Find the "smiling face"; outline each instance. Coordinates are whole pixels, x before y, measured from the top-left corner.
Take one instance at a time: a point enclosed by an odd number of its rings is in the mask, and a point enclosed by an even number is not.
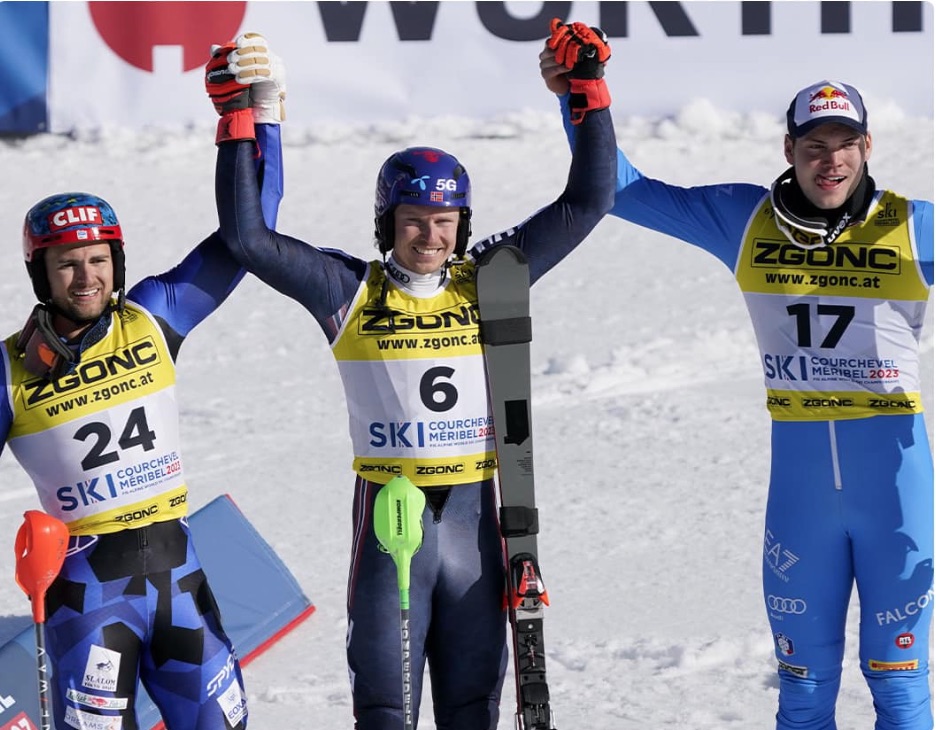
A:
[[[401,204],[394,210],[394,237],[393,254],[398,263],[408,270],[422,274],[432,273],[440,270],[454,251],[456,245],[460,214],[459,208],[454,208]]]
[[[56,246],[45,249],[45,267],[49,281],[52,302],[64,317],[56,313],[54,324],[56,331],[67,338],[83,328],[83,324],[96,319],[103,313],[110,302],[114,287],[112,248],[107,242],[73,246]]]
[[[819,209],[830,210],[840,207],[856,189],[861,180],[865,163],[871,156],[872,143],[870,134],[863,135],[845,124],[829,123],[820,125],[800,138],[794,139],[787,135],[784,144],[784,150],[787,162],[794,167],[797,182],[808,200]]]

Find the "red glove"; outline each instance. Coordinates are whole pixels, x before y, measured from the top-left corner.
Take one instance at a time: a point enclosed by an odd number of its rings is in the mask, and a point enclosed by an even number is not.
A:
[[[221,46],[212,46],[212,55],[205,67],[205,80],[206,90],[216,110],[221,116],[217,129],[216,143],[246,139],[255,139],[253,114],[249,106],[249,85],[239,82],[236,73],[231,69],[230,54],[237,50],[237,45],[232,42]]]
[[[604,78],[604,66],[611,54],[606,35],[598,28],[589,27],[579,22],[564,25],[559,18],[554,18],[550,23],[551,35],[547,42],[547,47],[555,51],[556,61],[570,69],[568,76],[570,83],[570,118],[573,124],[580,124],[588,111],[610,107],[611,99]]]
[[[565,24],[558,18],[554,18],[550,25],[551,35],[546,45],[555,52],[556,61],[570,69],[570,78],[603,78],[604,66],[611,54],[606,35],[598,28],[589,27],[580,22]]]

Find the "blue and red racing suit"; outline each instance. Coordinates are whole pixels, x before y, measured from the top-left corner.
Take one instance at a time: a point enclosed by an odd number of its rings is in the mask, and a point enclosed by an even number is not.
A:
[[[559,198],[518,226],[473,246],[466,259],[452,262],[440,272],[424,275],[404,270],[395,259],[368,262],[338,250],[318,248],[272,231],[263,224],[251,174],[250,146],[236,143],[220,145],[217,184],[222,232],[236,258],[253,274],[309,310],[329,340],[344,384],[357,477],[353,510],[354,532],[348,590],[348,660],[357,730],[396,730],[403,722],[399,597],[395,565],[389,555],[379,551],[373,525],[372,508],[377,490],[396,474],[404,474],[427,493],[423,544],[411,564],[410,627],[414,708],[418,714],[424,666],[428,660],[436,725],[451,730],[494,730],[507,659],[503,548],[499,533],[493,477],[497,465],[478,327],[473,261],[490,246],[511,244],[523,249],[529,261],[531,281],[535,282],[576,247],[611,207],[615,170],[615,142],[609,110],[591,111],[576,131],[577,143],[566,188]]]
[[[928,684],[928,638],[933,596],[933,462],[923,417],[920,390],[919,339],[933,276],[933,204],[878,190],[862,223],[850,227],[830,246],[807,249],[792,244],[776,226],[768,189],[753,184],[728,184],[683,188],[643,176],[619,150],[617,190],[613,215],[708,250],[733,271],[747,303],[761,354],[772,424],[771,466],[763,558],[763,591],[779,664],[780,691],[777,730],[832,730],[844,652],[846,613],[854,583],[860,597],[860,662],[877,710],[876,730],[931,730],[932,722]],[[560,99],[569,134],[567,98]]]
[[[247,727],[246,701],[238,658],[222,626],[220,614],[193,545],[187,521],[187,491],[182,464],[175,387],[175,360],[185,336],[225,300],[245,274],[215,232],[191,251],[178,266],[163,274],[144,279],[129,290],[123,310],[109,309],[83,336],[70,371],[53,381],[27,372],[14,334],[0,345],[0,370],[5,396],[0,402],[0,446],[8,444],[36,486],[43,509],[66,523],[72,536],[62,570],[47,592],[47,648],[52,669],[53,726],[137,729],[135,704],[139,680],[157,705],[168,730],[228,730]],[[262,208],[272,226],[282,194],[280,127],[258,124],[259,161],[251,163],[253,186],[262,179]]]

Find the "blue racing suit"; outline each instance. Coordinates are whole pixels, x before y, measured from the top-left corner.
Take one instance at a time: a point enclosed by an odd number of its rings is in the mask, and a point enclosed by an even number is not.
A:
[[[75,349],[77,359],[67,373],[53,380],[28,372],[15,334],[0,344],[0,381],[6,386],[0,404],[0,448],[7,443],[35,484],[44,511],[67,523],[71,536],[63,567],[46,594],[46,639],[52,673],[53,726],[138,729],[135,704],[140,681],[159,709],[167,730],[228,730],[247,727],[246,697],[238,659],[222,626],[220,614],[193,545],[187,521],[187,494],[178,439],[178,409],[175,403],[175,361],[184,338],[225,300],[245,274],[215,232],[168,272],[142,280],[129,291],[123,309],[110,308],[82,336]],[[280,127],[258,124],[259,161],[251,164],[253,186],[261,179],[264,215],[273,226],[282,193]]]
[[[428,660],[436,725],[443,730],[495,730],[507,660],[504,558],[496,511],[494,442],[478,332],[474,261],[489,246],[512,244],[523,250],[529,260],[531,282],[535,282],[575,248],[611,207],[615,169],[615,142],[609,110],[591,111],[576,131],[577,146],[565,192],[519,226],[474,245],[466,260],[452,261],[439,273],[420,275],[404,271],[394,260],[368,262],[334,249],[318,248],[268,229],[263,223],[252,177],[249,145],[234,143],[219,146],[217,190],[222,232],[236,258],[251,272],[283,294],[301,303],[317,321],[332,347],[344,383],[357,476],[353,509],[354,532],[348,590],[348,661],[357,730],[397,730],[403,722],[400,610],[396,569],[390,556],[379,551],[373,524],[373,504],[378,489],[396,474],[404,474],[427,493],[423,544],[411,564],[410,625],[414,709],[418,713],[424,667]],[[425,392],[434,388],[451,396],[425,405]],[[429,286],[416,291],[412,282],[416,279]]]
[[[919,339],[933,276],[933,204],[877,190],[863,221],[849,227],[831,246],[809,249],[792,244],[777,227],[767,188],[747,183],[682,188],[643,176],[619,150],[617,192],[611,214],[707,250],[734,272],[749,309],[761,354],[772,424],[771,467],[763,555],[763,592],[779,665],[778,730],[833,730],[844,649],[846,615],[853,583],[860,597],[860,662],[877,711],[876,730],[930,730],[933,726],[928,685],[928,639],[933,597],[933,463],[922,411],[919,377]],[[570,135],[566,97],[560,100]]]

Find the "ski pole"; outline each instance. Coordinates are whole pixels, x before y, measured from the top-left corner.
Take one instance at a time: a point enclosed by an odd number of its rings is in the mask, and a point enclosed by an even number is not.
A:
[[[413,556],[421,546],[423,537],[422,516],[426,501],[425,494],[406,477],[400,476],[394,478],[380,489],[376,496],[374,508],[374,526],[376,535],[382,549],[389,553],[396,565],[400,604],[401,645],[402,649],[402,682],[404,730],[413,730],[414,726],[412,683],[412,667],[409,628],[409,605],[410,567]]]
[[[17,533],[15,540],[15,553],[16,559],[15,580],[31,601],[35,630],[39,699],[39,710],[40,730],[51,730],[51,723],[49,681],[44,628],[46,613],[45,599],[47,590],[59,574],[67,551],[69,536],[67,525],[55,518],[35,509],[24,512],[24,521]]]

